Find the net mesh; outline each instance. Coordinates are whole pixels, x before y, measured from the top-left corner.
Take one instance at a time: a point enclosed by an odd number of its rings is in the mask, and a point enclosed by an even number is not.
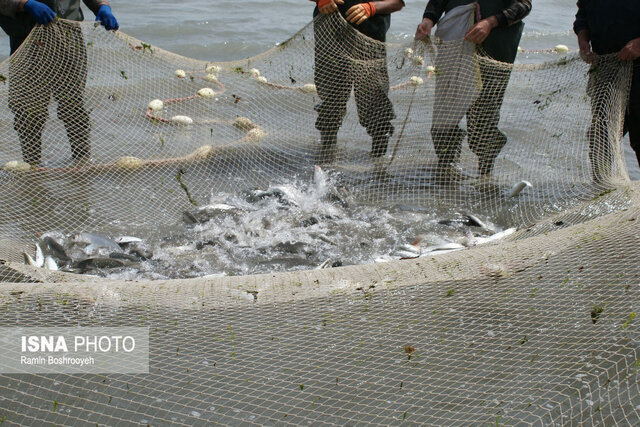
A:
[[[92,25],[60,21],[46,27],[36,27],[22,47],[0,66],[0,119],[1,203],[0,240],[0,326],[150,326],[150,373],[137,375],[0,375],[0,420],[10,424],[136,423],[399,423],[444,424],[476,422],[548,424],[635,424],[640,422],[640,354],[637,318],[640,285],[638,264],[640,187],[629,181],[621,150],[622,121],[632,68],[605,56],[589,67],[573,55],[536,65],[508,65],[492,61],[460,42],[437,41],[409,46],[386,45],[363,37],[336,14],[318,19],[278,47],[259,56],[231,63],[207,63],[177,56],[120,33],[110,33]],[[68,236],[89,231],[108,236],[133,234],[151,241],[180,233],[185,210],[196,217],[215,195],[265,188],[284,179],[312,182],[318,164],[340,182],[340,188],[359,203],[381,208],[400,204],[441,212],[474,212],[517,231],[497,241],[438,256],[419,250],[415,259],[320,270],[194,279],[119,281],[27,265],[36,243],[55,253],[42,236]],[[362,244],[345,238],[347,252]]]

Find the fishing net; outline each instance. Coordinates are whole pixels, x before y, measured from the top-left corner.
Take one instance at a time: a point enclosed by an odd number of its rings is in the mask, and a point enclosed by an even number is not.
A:
[[[9,424],[140,423],[154,424],[234,423],[374,423],[467,424],[471,422],[550,424],[631,424],[640,423],[640,356],[638,321],[640,294],[640,188],[627,177],[620,140],[632,67],[605,56],[588,66],[572,53],[534,65],[498,64],[462,42],[435,40],[410,46],[382,44],[360,35],[338,15],[320,17],[286,42],[259,56],[236,62],[208,63],[177,56],[123,34],[95,26],[61,21],[35,29],[20,49],[0,66],[0,181],[0,326],[147,326],[150,332],[150,373],[134,375],[0,375],[0,420]],[[369,214],[358,223],[365,230],[400,211],[417,217],[435,211],[454,216],[444,227],[453,227],[465,243],[437,252],[403,234],[415,256],[389,254],[373,262],[339,268],[307,269],[255,275],[124,281],[95,276],[128,262],[151,263],[159,248],[121,239],[115,248],[116,236],[136,236],[148,245],[200,233],[211,217],[227,227],[202,240],[187,263],[215,262],[209,246],[243,246],[234,229],[260,223],[249,234],[268,230],[273,218],[235,217],[224,209],[246,209],[250,204],[276,203],[278,215],[306,213],[295,195],[296,185],[308,185],[322,194],[320,207],[354,203]],[[55,252],[73,236],[85,233],[84,245],[105,246],[105,252],[78,260],[78,252]],[[372,245],[346,232],[334,237],[345,252],[365,251]],[[331,221],[335,214],[323,210],[314,221]],[[296,245],[295,227],[287,243]],[[37,255],[37,242],[47,262]]]

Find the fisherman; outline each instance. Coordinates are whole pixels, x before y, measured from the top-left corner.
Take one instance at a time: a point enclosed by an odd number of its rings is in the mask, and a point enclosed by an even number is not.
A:
[[[81,27],[67,23],[60,23],[65,27],[58,31],[47,32],[48,39],[26,44],[23,54],[11,61],[9,73],[9,106],[14,115],[14,127],[19,137],[24,161],[34,167],[41,167],[42,133],[48,114],[48,105],[52,95],[58,103],[58,117],[64,122],[71,148],[73,160],[78,163],[88,160],[90,155],[89,137],[90,129],[89,116],[84,106],[84,92],[87,75],[87,54]],[[83,14],[78,0],[0,0],[0,26],[10,38],[11,55],[18,50],[36,24],[45,25],[52,23],[56,17],[74,21],[83,21]],[[108,30],[117,30],[119,26],[107,2],[98,0],[84,0],[85,5],[96,14],[96,19]],[[53,57],[46,56],[45,49],[57,55]]]
[[[315,107],[318,114],[316,125],[321,137],[320,163],[330,163],[335,160],[337,152],[337,134],[346,113],[346,106],[353,87],[360,123],[372,138],[371,158],[376,159],[385,155],[390,137],[394,130],[391,121],[394,117],[393,107],[388,97],[389,85],[386,57],[386,49],[384,44],[363,39],[357,40],[349,36],[349,31],[335,31],[316,19],[314,23],[315,41],[315,74],[314,79],[321,102]],[[339,11],[353,27],[366,36],[380,42],[385,42],[387,31],[390,25],[390,14],[404,8],[404,0],[383,0],[371,2],[359,0],[316,0],[317,6],[314,11],[314,17],[320,14],[328,15]]]
[[[595,96],[594,90],[596,85],[601,88],[608,86],[617,75],[618,65],[609,60],[600,61],[595,56],[617,53],[617,58],[622,61],[633,61],[633,74],[624,125],[624,134],[629,133],[630,144],[635,152],[640,166],[640,69],[640,2],[625,0],[578,0],[577,4],[578,10],[574,24],[574,30],[577,36],[581,57],[587,62],[592,64],[587,91],[591,97],[592,121],[588,134],[589,144],[589,155],[594,181],[599,182],[610,172],[611,152],[608,143],[602,144],[607,138],[608,117],[606,116],[608,97]]]
[[[478,174],[482,177],[492,174],[496,158],[507,141],[506,135],[498,129],[501,105],[510,76],[510,68],[480,60],[479,65],[482,87],[479,94],[466,110],[468,141],[470,148],[478,157]],[[528,15],[531,9],[531,0],[478,0],[478,10],[472,7],[471,16],[475,21],[467,20],[468,29],[464,28],[461,34],[465,40],[481,47],[476,53],[510,65],[514,62],[524,25],[522,19]],[[438,156],[437,176],[450,181],[460,180],[462,176],[458,170],[457,165],[465,132],[459,128],[459,120],[465,111],[464,110],[456,122],[442,127],[436,119],[437,114],[434,110],[434,121],[431,132],[435,150]],[[421,22],[418,26],[415,36],[416,41],[426,39],[443,14],[447,14],[457,7],[473,4],[472,0],[430,0],[427,5]],[[441,100],[445,110],[452,100]]]

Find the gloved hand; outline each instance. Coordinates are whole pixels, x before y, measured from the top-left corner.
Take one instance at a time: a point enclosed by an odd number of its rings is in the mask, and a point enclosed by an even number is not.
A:
[[[120,27],[115,17],[112,13],[110,6],[104,4],[100,6],[100,7],[96,16],[96,21],[100,21],[101,24],[108,30],[116,30]]]
[[[351,23],[358,25],[360,24],[376,13],[376,9],[372,1],[368,3],[361,3],[353,6],[347,10],[346,15],[346,19]]]
[[[36,0],[28,0],[23,6],[23,10],[33,17],[38,24],[44,25],[48,24],[54,20],[57,14],[48,6]]]
[[[319,11],[323,14],[328,14],[336,12],[338,9],[338,4],[343,4],[345,0],[316,0]]]

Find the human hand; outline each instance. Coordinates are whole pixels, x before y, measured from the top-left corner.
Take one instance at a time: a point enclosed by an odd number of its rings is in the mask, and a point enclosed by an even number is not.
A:
[[[320,12],[321,13],[327,15],[325,14],[330,14],[336,12],[338,9],[338,4],[343,4],[345,0],[317,0],[317,5]]]
[[[50,23],[56,18],[56,13],[48,6],[36,0],[28,0],[23,6],[23,10],[33,17],[38,24],[45,25]]]
[[[486,19],[484,19],[475,24],[467,33],[465,36],[465,40],[471,42],[475,44],[479,44],[483,43],[490,33],[493,28],[497,27],[498,23],[497,19],[493,16]]]
[[[372,1],[368,3],[361,3],[353,6],[347,10],[346,15],[346,19],[351,23],[358,25],[365,21],[376,13],[376,9]]]
[[[623,61],[632,61],[640,57],[640,38],[636,38],[628,42],[622,50],[618,53],[618,58]]]
[[[589,34],[587,30],[582,30],[578,35],[578,41],[580,56],[586,63],[593,63],[594,55],[591,49],[591,46],[589,38]]]
[[[434,25],[434,23],[431,19],[427,18],[423,18],[422,22],[418,26],[414,38],[416,40],[424,40],[429,37],[432,29]]]
[[[116,30],[120,27],[115,17],[112,13],[110,6],[104,4],[100,6],[100,7],[96,16],[96,21],[100,21],[101,25],[105,26],[106,30]]]

